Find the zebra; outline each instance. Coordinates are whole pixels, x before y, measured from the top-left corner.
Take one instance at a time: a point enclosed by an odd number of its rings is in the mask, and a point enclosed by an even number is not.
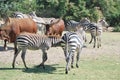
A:
[[[40,66],[44,66],[42,67],[45,68],[44,64],[47,59],[47,52],[46,51],[51,47],[53,47],[58,46],[56,44],[61,41],[61,38],[54,36],[48,36],[50,37],[43,35],[30,33],[24,32],[26,33],[21,33],[16,39],[15,44],[14,42],[15,47],[14,58],[13,57],[12,67],[15,68],[15,61],[17,56],[20,52],[21,50],[22,52],[21,57],[23,62],[26,69],[28,69],[27,64],[26,66],[25,58],[26,50],[28,49],[32,50],[36,50],[41,49],[43,53],[42,58],[42,63],[39,65],[38,64],[38,68]]]
[[[72,20],[70,20],[66,22],[66,30],[69,31],[78,31],[76,30],[82,27],[86,30],[86,26],[90,23],[90,20],[86,18],[81,19],[79,22]]]
[[[87,27],[90,22],[91,21],[87,18],[84,18],[79,21],[81,22],[79,22],[73,20],[69,20],[66,24],[66,30],[69,31],[73,31],[73,32],[77,31],[81,28],[83,28],[83,31],[85,35],[86,33],[85,31],[87,30]],[[84,39],[85,37],[85,42],[87,42],[87,40],[86,35],[83,36],[85,36]]]
[[[33,11],[28,14],[32,17],[37,17],[36,13],[37,12]]]
[[[66,60],[66,64],[65,73],[68,74],[68,70],[71,69],[69,67],[70,61],[71,59],[71,68],[73,68],[74,58],[74,53],[77,52],[76,61],[76,67],[78,68],[79,67],[78,64],[79,59],[80,55],[81,52],[83,47],[84,41],[84,34],[85,36],[84,31],[81,27],[80,29],[75,32],[71,32],[69,31],[64,34],[63,33],[62,40],[64,44],[63,46],[62,44],[63,51],[64,49],[64,53]]]
[[[30,15],[26,14],[24,14],[21,12],[14,12],[13,15],[13,17],[18,18],[30,18]]]
[[[97,47],[96,46],[96,40],[97,42],[97,46],[98,48],[101,47],[101,36],[103,32],[103,28],[104,26],[107,27],[109,26],[107,22],[103,19],[99,20],[97,23],[93,22],[92,22],[87,25],[87,29],[85,30],[88,30],[90,32],[91,36],[91,40],[90,40],[89,44],[92,43],[93,38],[94,39],[94,43],[93,48]]]

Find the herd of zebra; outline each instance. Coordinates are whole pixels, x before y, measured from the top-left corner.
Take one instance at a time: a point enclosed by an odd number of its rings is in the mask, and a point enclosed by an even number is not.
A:
[[[79,22],[72,20],[66,21],[65,25],[66,27],[66,31],[78,31],[76,30],[82,27],[86,33],[86,31],[89,31],[91,35],[91,39],[89,43],[91,43],[94,38],[94,44],[93,46],[95,49],[96,45],[96,41],[97,43],[97,44],[98,49],[101,45],[101,37],[103,29],[103,27],[108,28],[109,25],[108,24],[105,20],[106,19],[102,18],[96,23],[94,22],[90,22],[90,20],[86,18],[83,19],[82,18]],[[52,20],[55,20],[55,18],[45,18],[37,17],[37,14],[36,16],[35,11],[34,11],[30,13],[29,14],[29,15],[21,13],[22,12],[16,12],[12,15],[16,18],[25,18],[32,17],[32,19],[36,22],[38,26],[38,30],[41,31],[42,34],[44,34],[45,30],[45,28],[43,24],[40,23],[47,23],[47,24],[51,23]]]
[[[38,66],[43,66],[43,68],[45,68],[44,63],[46,62],[47,58],[47,53],[46,51],[50,48],[56,46],[61,46],[64,52],[65,57],[66,61],[66,67],[65,72],[67,75],[70,68],[69,66],[71,62],[71,67],[73,67],[74,57],[74,53],[77,52],[76,59],[76,67],[79,67],[78,64],[79,59],[80,55],[81,52],[84,44],[85,41],[86,43],[86,31],[89,31],[91,35],[91,41],[88,43],[91,43],[94,38],[94,46],[92,47],[95,47],[96,43],[96,39],[97,41],[97,47],[99,48],[101,45],[101,40],[102,30],[103,26],[109,27],[108,26],[107,22],[103,19],[97,22],[99,23],[90,22],[90,20],[86,18],[82,19],[84,20],[80,20],[80,22],[77,22],[73,20],[69,20],[66,24],[66,29],[67,31],[60,37],[52,36],[48,36],[39,34],[25,33],[20,34],[17,38],[14,44],[15,46],[15,50],[14,57],[12,65],[13,68],[15,68],[15,61],[17,56],[20,51],[22,51],[22,53],[21,55],[25,68],[28,68],[26,64],[25,59],[26,50],[29,49],[35,50],[40,49],[41,49],[43,53],[42,58],[42,63]],[[29,15],[33,17],[33,20],[39,24],[39,21],[43,20],[39,18],[38,18],[35,13],[36,12],[34,12]],[[25,15],[21,13],[17,12],[14,16],[20,18],[25,18],[26,15]],[[48,24],[50,21],[49,19],[49,21]]]

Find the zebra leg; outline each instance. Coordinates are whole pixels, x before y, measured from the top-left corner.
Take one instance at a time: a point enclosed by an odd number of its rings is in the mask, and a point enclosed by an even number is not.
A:
[[[100,36],[99,43],[99,47],[101,47],[101,38]]]
[[[96,44],[96,37],[94,35],[94,44],[93,48],[95,48]]]
[[[87,39],[85,34],[85,42],[87,42]]]
[[[91,39],[89,43],[90,45],[92,43],[93,37],[91,33]]]
[[[82,50],[82,49],[81,47],[77,53],[76,60],[76,67],[79,68],[79,67],[78,63],[80,58],[80,54]]]
[[[66,70],[65,68],[66,72],[64,73],[68,74],[69,66],[70,60],[70,56],[66,58],[66,64],[67,62],[66,66]]]
[[[99,48],[100,42],[99,37],[97,37],[97,48]]]
[[[72,52],[70,52],[66,58],[67,64],[66,63],[66,67],[65,71],[66,69],[65,73],[68,74],[68,72],[70,69],[70,67],[69,66],[72,55]]]
[[[99,47],[101,47],[101,35],[99,38]]]
[[[19,47],[19,49],[15,48],[15,51],[13,60],[12,64],[12,68],[15,68],[15,61],[18,54],[21,50]]]
[[[47,58],[47,54],[44,50],[43,52],[42,59],[42,63],[38,66],[43,66],[43,69],[45,69],[44,63],[46,62]]]
[[[22,51],[21,57],[23,62],[26,69],[28,69],[27,65],[26,67],[25,56],[26,52],[26,48],[25,47]]]
[[[65,57],[66,59],[66,63],[67,61],[67,53],[66,48],[63,48]]]
[[[101,37],[99,35],[97,41],[98,41],[97,46],[98,48],[101,47]]]
[[[74,54],[72,54],[71,59],[72,59],[71,62],[71,68],[74,68],[73,63],[74,65]]]

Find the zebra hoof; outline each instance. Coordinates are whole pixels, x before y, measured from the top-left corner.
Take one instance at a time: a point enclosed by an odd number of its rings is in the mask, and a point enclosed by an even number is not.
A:
[[[74,68],[73,64],[72,66],[71,64],[71,68]]]
[[[91,42],[88,43],[91,44]]]
[[[45,66],[43,64],[43,69],[45,69]]]
[[[44,70],[45,68],[46,67],[42,64],[35,66],[38,68],[42,66]]]
[[[65,74],[68,74],[68,71],[66,71]]]
[[[26,67],[24,68],[28,69],[30,68]]]
[[[14,63],[12,63],[12,67],[14,70],[15,66]]]
[[[12,66],[13,69],[15,69],[15,66]]]
[[[79,68],[78,64],[76,64],[76,67]]]

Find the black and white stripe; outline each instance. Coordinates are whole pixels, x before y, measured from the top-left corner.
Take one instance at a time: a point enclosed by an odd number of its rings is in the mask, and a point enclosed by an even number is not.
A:
[[[71,67],[73,67],[74,57],[74,53],[77,52],[77,54],[76,59],[77,57],[76,62],[76,67],[79,67],[78,64],[79,59],[80,55],[84,42],[84,31],[79,29],[79,31],[73,32],[69,32],[65,33],[62,37],[62,41],[63,40],[65,44],[63,47],[62,45],[64,52],[67,64],[66,65],[66,72],[65,72],[67,75],[69,68],[69,64],[71,60]]]
[[[108,26],[107,22],[103,19],[102,18],[99,22],[98,20],[98,23],[93,23],[95,22],[90,23],[87,25],[87,29],[85,29],[89,31],[91,35],[91,39],[89,43],[91,43],[94,38],[94,45],[93,46],[95,49],[96,45],[96,40],[97,42],[97,47],[99,48],[101,45],[101,36],[103,31],[103,27],[108,27]]]
[[[18,18],[30,18],[30,15],[24,14],[21,12],[14,12],[13,15],[13,17]]]
[[[17,37],[17,38],[15,42],[15,52],[13,61],[12,66],[14,69],[15,65],[15,61],[17,56],[20,51],[22,51],[22,53],[21,57],[23,61],[25,68],[27,68],[25,61],[25,57],[26,51],[27,49],[36,50],[41,49],[43,53],[42,59],[43,59],[42,63],[38,66],[42,65],[44,69],[44,63],[47,59],[47,52],[46,51],[51,47],[55,46],[55,44],[59,42],[60,40],[61,42],[61,39],[57,37],[52,36],[50,37],[46,37],[48,36],[37,34],[27,33],[23,33],[21,34]]]
[[[82,27],[85,29],[86,29],[86,26],[90,23],[89,19],[85,18],[83,19],[81,19],[80,22],[79,22],[72,20],[67,21],[66,26],[66,30],[69,31],[78,31],[76,30]]]

